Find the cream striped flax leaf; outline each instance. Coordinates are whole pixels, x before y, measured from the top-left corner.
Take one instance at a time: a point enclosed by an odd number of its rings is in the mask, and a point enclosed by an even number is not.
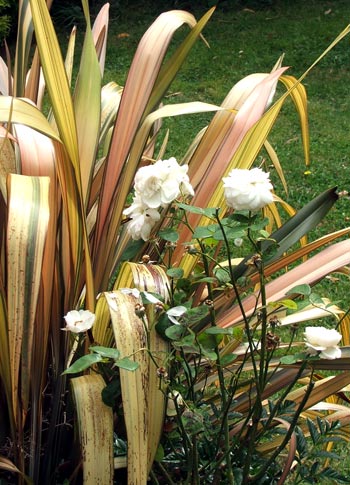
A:
[[[104,293],[109,307],[117,347],[122,358],[128,357],[138,363],[138,368],[133,372],[120,368],[120,377],[125,425],[126,425],[128,449],[127,457],[128,485],[143,485],[147,483],[148,471],[148,446],[149,424],[148,409],[150,404],[148,399],[149,391],[149,356],[147,350],[148,341],[145,323],[135,312],[136,303],[142,304],[141,300],[130,294],[126,294],[119,291]]]
[[[104,404],[101,397],[101,393],[106,384],[100,374],[89,374],[71,379],[71,383],[77,414],[77,421],[79,432],[83,465],[83,481],[84,485],[108,485],[113,483],[113,414],[112,409]]]
[[[42,264],[49,217],[49,177],[33,177],[11,174],[8,180],[8,220],[7,233],[8,261],[8,292],[7,296],[8,308],[8,339],[9,343],[12,390],[12,402],[17,424],[25,417],[28,405],[31,379],[32,357],[32,350],[36,309],[41,279]],[[22,416],[17,415],[19,395],[22,403]]]
[[[157,375],[157,368],[166,367],[166,359],[169,350],[168,343],[158,335],[154,326],[155,318],[154,305],[149,304],[145,306],[149,326],[148,331],[148,346],[153,358],[149,360],[148,411],[149,428],[148,441],[148,471],[150,470],[160,441],[165,411],[165,401],[163,393],[159,385],[159,379]],[[135,287],[140,291],[145,291],[158,294],[162,297],[165,303],[169,300],[169,280],[163,268],[159,265],[145,264],[126,262],[122,267],[117,280],[115,286],[121,288],[124,286]]]

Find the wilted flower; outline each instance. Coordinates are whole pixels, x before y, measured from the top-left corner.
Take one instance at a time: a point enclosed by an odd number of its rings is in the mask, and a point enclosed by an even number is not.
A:
[[[149,239],[151,231],[155,224],[160,218],[160,213],[156,209],[150,208],[144,205],[140,197],[136,194],[134,198],[133,203],[130,207],[124,210],[123,214],[130,217],[131,219],[128,223],[127,228],[131,235],[132,239],[137,240],[142,238],[145,242]]]
[[[178,407],[183,406],[184,402],[182,397],[180,393],[176,390],[171,392],[168,395],[167,407],[166,411],[166,415],[170,417],[175,416],[176,416],[177,412],[176,409],[175,400]]]
[[[194,193],[187,174],[188,169],[188,165],[179,165],[174,157],[167,160],[159,160],[152,165],[141,167],[136,174],[135,179],[135,192],[141,199],[143,204],[148,207],[154,209],[167,205],[176,199],[181,193],[184,195],[193,195]]]
[[[180,324],[180,322],[176,319],[180,317],[181,317],[187,312],[187,308],[183,306],[177,306],[169,309],[166,313],[170,321],[175,324]]]
[[[243,243],[243,239],[241,238],[235,238],[234,241],[233,240],[235,246],[237,247],[241,247]]]
[[[315,353],[320,352],[320,357],[326,359],[335,359],[341,357],[341,351],[338,345],[342,337],[340,333],[334,329],[328,329],[324,327],[312,327],[310,326],[305,328],[305,332],[304,333],[306,346],[310,349],[312,354],[317,354]]]
[[[262,208],[273,201],[273,196],[272,192],[273,188],[269,178],[269,174],[258,168],[254,168],[250,170],[242,169],[233,169],[228,176],[223,178],[224,185],[224,189],[227,205],[237,210],[248,210],[255,211]]]
[[[135,298],[139,298],[140,296],[140,291],[136,288],[122,288],[121,287],[120,292],[127,295],[131,295],[135,297]]]
[[[64,330],[73,332],[74,333],[78,333],[83,332],[89,330],[93,326],[95,319],[95,314],[87,310],[72,310],[65,315],[64,318],[66,322],[66,327]]]

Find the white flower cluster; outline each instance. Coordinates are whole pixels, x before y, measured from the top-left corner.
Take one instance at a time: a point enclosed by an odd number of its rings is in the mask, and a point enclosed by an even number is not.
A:
[[[236,210],[246,210],[255,211],[262,208],[273,201],[273,187],[269,178],[269,174],[258,168],[254,168],[250,170],[244,169],[233,169],[228,176],[223,178],[225,198],[228,206],[233,208]]]
[[[136,240],[141,238],[145,241],[149,239],[151,231],[156,222],[160,220],[160,214],[159,209],[165,207],[182,194],[183,195],[195,195],[187,174],[188,165],[179,165],[175,158],[173,157],[168,160],[159,160],[151,165],[140,168],[136,174],[134,187],[135,191],[132,205],[122,213],[132,219],[128,224],[128,229],[133,239]]]
[[[341,351],[338,345],[342,337],[340,333],[334,329],[328,329],[324,327],[318,326],[313,327],[309,326],[305,328],[304,337],[305,335],[305,343],[309,350],[312,355],[319,353],[320,358],[329,359],[329,360],[339,358],[341,357]]]

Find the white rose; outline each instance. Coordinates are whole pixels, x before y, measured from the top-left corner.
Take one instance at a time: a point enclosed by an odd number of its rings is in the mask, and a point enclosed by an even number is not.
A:
[[[341,357],[341,351],[338,345],[342,337],[340,333],[334,329],[328,329],[324,327],[306,327],[304,333],[306,346],[314,353],[320,352],[320,357],[326,359],[333,359]]]
[[[93,325],[95,321],[95,314],[87,310],[73,310],[69,312],[64,317],[66,324],[66,326],[64,330],[73,332],[74,333],[78,333],[86,331],[90,329]]]
[[[228,176],[223,178],[225,198],[228,206],[238,210],[248,210],[255,211],[262,208],[273,201],[273,196],[272,192],[273,188],[269,178],[269,174],[258,168],[254,168],[250,170],[242,169],[233,169]]]
[[[180,166],[174,157],[168,160],[159,160],[154,164],[140,168],[136,174],[135,179],[135,192],[141,199],[143,204],[154,209],[167,205],[177,198],[181,193],[184,195],[193,195],[194,193],[187,174],[188,169],[188,165],[184,165]]]
[[[160,218],[160,214],[157,210],[148,207],[143,204],[139,195],[134,196],[133,204],[129,208],[123,211],[123,214],[130,217],[132,219],[128,222],[127,229],[131,235],[132,239],[137,240],[142,238],[145,242],[149,239],[151,231],[155,224]]]

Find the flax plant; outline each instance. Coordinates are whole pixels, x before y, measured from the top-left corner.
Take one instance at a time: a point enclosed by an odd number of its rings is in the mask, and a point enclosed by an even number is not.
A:
[[[220,107],[194,101],[177,105],[163,105],[164,96],[194,43],[199,39],[214,10],[210,10],[198,21],[188,12],[177,10],[161,13],[140,40],[124,87],[114,82],[102,87],[108,29],[108,4],[104,5],[91,27],[87,0],[82,0],[86,28],[79,66],[74,65],[76,29],[72,31],[65,55],[61,50],[49,12],[50,3],[43,0],[20,0],[17,39],[13,71],[2,61],[0,106],[1,138],[0,161],[1,260],[0,271],[0,408],[3,418],[0,425],[0,468],[5,476],[15,476],[19,483],[55,483],[65,479],[87,483],[112,484],[114,474],[113,435],[116,402],[108,407],[100,397],[105,385],[117,378],[121,386],[121,405],[127,438],[128,484],[143,485],[151,470],[162,432],[167,392],[159,386],[156,370],[168,365],[169,344],[157,333],[153,306],[148,306],[141,320],[134,307],[143,303],[137,296],[120,291],[124,287],[157,294],[165,305],[172,304],[171,278],[166,273],[166,265],[178,269],[188,276],[195,270],[199,259],[187,254],[185,244],[191,240],[191,228],[208,224],[207,207],[226,207],[219,180],[234,167],[250,168],[264,144],[273,155],[267,137],[286,98],[292,97],[300,117],[306,163],[309,147],[306,93],[301,81],[285,74],[286,70],[279,61],[270,73],[253,75],[234,86]],[[152,233],[152,241],[133,242],[126,226],[125,212],[138,168],[161,157],[154,150],[162,118],[205,111],[215,112],[211,122],[191,144],[184,159],[195,194],[192,203],[200,209],[181,216],[175,248],[165,239],[156,244],[157,232]],[[300,239],[321,220],[337,198],[336,190],[330,190],[275,232],[273,237],[280,245],[280,252],[266,263],[265,276],[271,278],[290,264],[329,244],[320,254],[266,284],[266,301],[279,299],[298,282],[312,284],[348,264],[348,240],[331,245],[335,240],[347,234],[347,228],[285,255],[285,251]],[[216,325],[224,329],[241,323],[242,311],[218,293],[213,294],[213,307],[217,313]],[[75,337],[63,330],[68,312],[82,310],[95,314],[94,327]],[[343,375],[325,389],[322,380],[313,403],[338,391],[348,382]],[[190,30],[172,54],[165,57],[176,30],[186,26]],[[155,230],[164,235],[169,231],[169,219],[164,209]],[[256,298],[253,294],[242,300],[246,316],[255,312]],[[271,100],[279,79],[287,87],[285,94],[273,105]],[[193,302],[201,302],[205,296],[204,284],[199,284],[193,296]],[[75,365],[82,356],[87,364],[74,367],[81,375],[71,378],[66,369]],[[280,221],[278,210],[271,204],[269,227]],[[346,344],[349,338],[345,316],[341,323]],[[335,45],[349,32],[347,27],[330,46]],[[49,113],[44,116],[43,99],[48,97]],[[239,265],[233,270],[245,274],[247,268]],[[282,178],[282,170],[277,159],[272,157]],[[258,276],[254,273],[249,276],[252,285]],[[280,201],[290,215],[293,209]],[[204,320],[196,323],[202,328],[208,323]],[[76,83],[72,82],[74,68],[77,72]],[[299,394],[294,401],[304,403]],[[279,380],[277,389],[286,383]],[[243,395],[241,406],[247,405]]]

